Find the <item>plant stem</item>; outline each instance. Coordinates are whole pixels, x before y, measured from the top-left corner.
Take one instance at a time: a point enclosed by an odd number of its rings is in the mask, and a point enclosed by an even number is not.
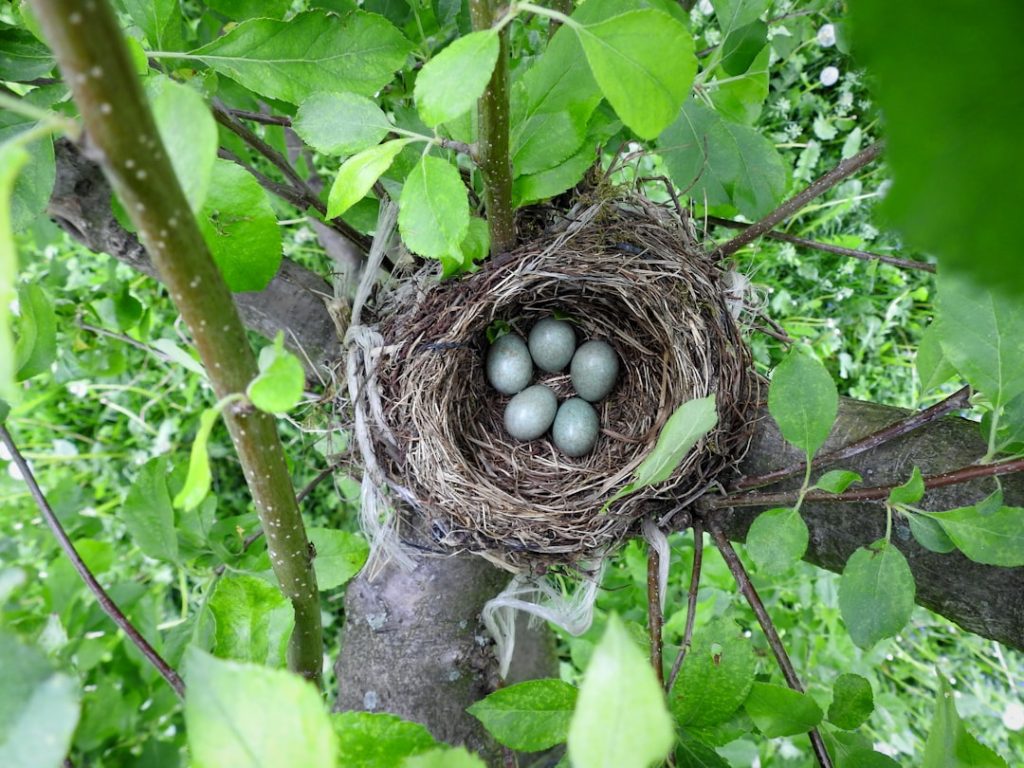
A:
[[[699,585],[702,568],[703,542],[703,527],[700,519],[694,519],[692,530],[694,539],[694,554],[688,593],[687,613],[684,631],[680,649],[675,661],[666,685],[666,691],[670,694],[680,672],[683,662],[691,644],[694,626]]]
[[[493,74],[478,104],[478,120],[477,162],[484,180],[487,217],[491,240],[491,255],[497,255],[511,250],[515,244],[515,215],[512,199],[512,173],[510,155],[510,139],[509,56],[508,29],[506,25],[499,33],[500,50]],[[498,0],[470,0],[470,12],[474,30],[489,30],[498,21],[496,12]]]
[[[106,613],[157,670],[179,697],[184,698],[185,685],[181,677],[160,655],[124,614],[97,580],[79,554],[57,518],[37,482],[31,469],[6,428],[0,424],[0,440],[7,448],[15,465],[18,469],[45,521],[73,566]]]
[[[793,689],[803,694],[804,690],[778,633],[743,565],[728,539],[720,528],[712,524],[710,530],[712,536],[740,589],[755,614],[787,683]],[[816,758],[821,768],[832,768],[832,762],[821,736],[815,727],[808,732]]]
[[[663,617],[661,608],[660,579],[659,575],[660,557],[656,548],[648,545],[648,554],[647,586],[648,592],[648,614],[650,645],[650,660],[656,674],[659,684],[664,688],[663,649]]]
[[[882,153],[883,142],[876,142],[850,158],[842,161],[833,169],[812,183],[760,220],[742,231],[737,236],[718,247],[713,254],[719,258],[728,256],[774,228],[777,224],[795,214],[811,200],[819,196],[874,160]]]
[[[192,334],[218,399],[243,392],[257,373],[255,360],[226,284],[213,261],[161,141],[115,17],[107,0],[35,0],[33,6],[79,109],[95,153]],[[225,418],[267,539],[272,568],[296,615],[288,652],[289,668],[309,679],[320,682],[323,649],[319,594],[307,539],[273,416],[245,406],[227,408]]]

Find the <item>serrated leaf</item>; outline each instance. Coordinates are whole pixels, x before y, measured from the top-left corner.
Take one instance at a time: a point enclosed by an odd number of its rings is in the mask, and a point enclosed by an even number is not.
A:
[[[284,667],[286,660],[287,645],[294,623],[294,613],[291,605],[279,588],[261,579],[243,574],[225,574],[218,582],[206,605],[215,622],[213,653],[220,658],[251,662],[265,666]]]
[[[755,682],[744,704],[744,708],[757,727],[766,737],[774,738],[805,733],[819,724],[823,716],[821,709],[810,696],[792,689],[774,684]]]
[[[291,0],[206,0],[206,5],[233,20],[243,20],[255,17],[280,18],[288,11],[291,5]]]
[[[183,486],[174,499],[173,504],[177,509],[192,510],[199,506],[209,492],[211,484],[211,474],[209,465],[208,448],[209,436],[220,412],[216,406],[204,410],[200,417],[199,427],[191,448],[188,472]]]
[[[0,26],[0,50],[3,54],[0,58],[0,81],[26,82],[48,75],[54,68],[56,63],[50,51],[27,30],[5,24]]]
[[[219,660],[192,646],[188,651],[186,668],[187,690],[185,705],[185,719],[190,755],[194,768],[266,768],[270,766],[302,766],[306,768],[337,768],[337,744],[329,718],[316,688],[292,673],[251,664]]]
[[[5,633],[0,633],[0,669],[4,669],[4,683],[0,688],[0,764],[7,768],[57,768],[64,764],[79,717],[80,703],[77,683],[64,673],[54,671],[41,651],[21,645],[15,638]]]
[[[400,208],[398,222],[403,241],[414,252],[427,258],[440,259],[458,249],[468,230],[470,217],[467,190],[456,167],[445,160],[425,154],[407,177],[399,202]]]
[[[2,154],[7,155],[7,159],[0,158],[0,163],[13,163],[22,152],[28,153],[24,163],[16,162],[13,191],[8,203],[11,226],[15,233],[24,230],[45,213],[54,185],[56,175],[55,160],[52,138],[41,136],[27,144],[9,144]],[[36,128],[38,124],[35,119],[10,111],[0,110],[0,146],[26,131]],[[49,109],[60,99],[64,90],[62,85],[37,87],[20,98],[27,104],[44,110]]]
[[[734,29],[754,21],[767,10],[770,0],[712,0],[711,4],[714,9],[719,26],[724,36],[728,36]]]
[[[742,76],[711,79],[706,85],[707,91],[716,112],[727,121],[754,127],[760,116],[769,92],[769,72],[770,46],[765,46],[756,57]]]
[[[29,159],[28,153],[18,144],[0,144],[0,398],[12,400],[16,397],[15,374],[18,368],[11,328],[9,306],[16,296],[14,282],[17,271],[17,255],[11,223],[11,204],[13,188],[19,171]]]
[[[218,149],[218,135],[217,126],[209,106],[198,92],[161,75],[154,75],[145,80],[145,90],[162,143],[167,152],[180,185],[193,211],[200,211],[207,197]],[[145,168],[137,167],[145,164],[145,158],[126,158],[124,163],[132,162],[136,174],[146,174]]]
[[[666,706],[663,692],[647,659],[616,615],[611,615],[604,636],[594,651],[581,684],[576,710],[571,720],[568,737],[568,754],[572,764],[589,768],[647,768],[662,761],[674,743],[673,725]]]
[[[915,365],[921,384],[921,393],[926,393],[946,382],[956,374],[956,369],[943,352],[940,340],[938,323],[933,322],[923,332],[915,357]]]
[[[411,140],[407,139],[395,139],[365,150],[347,159],[340,168],[329,193],[327,217],[334,218],[343,214],[368,194],[382,174],[389,169],[395,158]]]
[[[317,578],[318,587],[322,591],[333,589],[346,583],[357,574],[365,563],[369,553],[369,546],[365,539],[360,535],[340,530],[314,527],[307,529],[309,539],[315,548],[316,554],[313,563]]]
[[[271,281],[279,268],[282,256],[282,244],[280,228],[266,193],[253,176],[240,166],[226,160],[216,160],[207,197],[202,209],[197,215],[198,224],[211,253],[229,288],[234,292],[263,290]]]
[[[940,553],[948,553],[955,550],[956,546],[946,533],[938,522],[924,515],[910,514],[909,519],[909,525],[913,538],[923,547],[933,552]]]
[[[431,127],[453,120],[473,108],[487,86],[496,63],[499,51],[499,40],[497,30],[488,29],[471,33],[460,37],[424,65],[416,80],[414,92],[418,112],[425,123]]]
[[[806,524],[798,511],[793,508],[776,508],[763,512],[754,520],[748,532],[745,544],[747,552],[761,570],[766,573],[775,574],[784,572],[797,563],[805,554],[809,539],[809,532]]]
[[[919,468],[915,466],[912,471],[911,477],[904,483],[893,488],[890,492],[888,498],[888,503],[894,505],[915,504],[923,498],[925,492],[925,488],[922,476]]]
[[[375,102],[359,94],[327,92],[314,94],[302,102],[293,121],[293,129],[308,144],[320,153],[331,155],[349,155],[377,145],[389,132],[392,127],[385,114]]]
[[[587,119],[582,120],[575,114],[567,110],[535,114],[515,127],[511,135],[513,173],[515,177],[538,173],[563,163],[579,151],[587,135]]]
[[[26,284],[19,287],[18,292],[19,314],[17,325],[17,338],[14,351],[16,366],[16,380],[21,381],[49,371],[56,357],[56,318],[52,302],[40,286],[35,284]]]
[[[675,762],[676,768],[729,768],[730,764],[723,758],[710,746],[693,737],[681,736],[675,752]]]
[[[733,76],[738,76],[746,72],[758,55],[766,45],[768,28],[767,24],[758,18],[751,22],[732,30],[725,39],[722,45],[722,56],[720,65],[727,74]]]
[[[287,21],[256,19],[243,22],[221,37],[189,54],[249,89],[264,96],[299,104],[314,93],[326,91],[347,91],[370,97],[391,80],[395,71],[403,65],[411,47],[409,41],[390,23],[380,16],[358,10],[342,18],[319,11],[299,13]]]
[[[835,384],[827,370],[811,352],[799,346],[795,346],[774,370],[769,387],[768,400],[769,412],[778,425],[785,440],[803,451],[810,457],[823,445],[830,432],[838,411],[838,396]]]
[[[862,477],[858,473],[847,470],[832,470],[821,475],[815,483],[813,487],[831,493],[838,494],[844,492],[851,484],[862,481]]]
[[[691,647],[683,661],[678,678],[670,693],[670,706],[677,723],[685,729],[714,726],[727,721],[743,703],[750,691],[756,668],[756,660],[750,639],[743,637],[738,626],[730,619],[716,618],[695,633]]]
[[[838,676],[833,686],[833,698],[828,710],[828,721],[844,730],[853,730],[860,727],[870,716],[874,709],[874,701],[872,688],[870,682],[862,676],[850,673],[845,673]]]
[[[130,534],[143,553],[149,557],[175,563],[178,558],[178,542],[173,509],[167,485],[167,457],[157,457],[149,461],[141,467],[120,509],[120,513]]]
[[[378,768],[382,766],[399,765],[404,758],[434,749],[438,744],[422,724],[407,721],[387,713],[349,711],[331,714],[331,722],[339,742],[338,765],[347,768]]]
[[[1024,507],[999,506],[985,514],[980,504],[939,512],[924,513],[940,525],[951,541],[970,559],[983,564],[1005,567],[1015,567],[1024,566]]]
[[[960,718],[956,708],[953,694],[948,685],[944,676],[938,673],[939,688],[936,694],[934,715],[921,764],[922,768],[1007,768],[1006,762],[989,748],[978,742],[976,738],[967,731]]]
[[[179,0],[121,0],[124,9],[143,32],[152,49],[163,51],[179,51],[183,44],[183,20]]]
[[[575,687],[555,678],[529,681],[501,688],[469,707],[467,711],[483,723],[489,733],[500,743],[517,751],[533,752],[547,749],[566,740],[570,722],[576,703],[578,691]]]
[[[441,257],[443,279],[475,270],[476,262],[483,260],[489,255],[490,245],[490,231],[486,220],[473,216],[470,220],[466,235],[457,250]]]
[[[246,395],[255,407],[268,413],[283,414],[294,408],[302,398],[305,382],[305,374],[301,363],[295,355],[284,349],[284,341],[283,332],[279,332],[273,344],[261,349],[258,362],[259,366],[259,373],[248,385]]]
[[[627,12],[604,21],[588,25],[577,32],[592,72],[604,95],[623,122],[641,138],[653,139],[673,121],[689,93],[697,68],[692,37],[687,29],[675,19],[651,8]]]
[[[839,584],[839,604],[842,617],[855,644],[862,648],[869,648],[883,638],[894,636],[904,628],[914,607],[915,583],[907,561],[901,552],[883,539],[855,551],[844,568]]]

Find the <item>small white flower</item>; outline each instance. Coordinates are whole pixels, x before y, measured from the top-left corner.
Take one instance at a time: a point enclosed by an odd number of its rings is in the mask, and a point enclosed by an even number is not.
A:
[[[24,479],[19,467],[13,463],[8,464],[7,470],[8,474],[12,479],[20,481]]]
[[[711,15],[714,11],[714,9],[710,1],[711,0],[701,0],[698,6],[699,11],[705,15]]]
[[[839,79],[839,70],[834,66],[828,66],[821,71],[819,79],[822,85],[829,87],[835,84]]]
[[[1008,730],[1017,731],[1024,729],[1024,706],[1019,702],[1015,701],[1008,704],[1002,716],[1002,723]]]
[[[88,382],[84,381],[76,381],[68,384],[68,391],[74,396],[80,398],[85,397],[89,390]]]
[[[822,26],[817,33],[817,41],[821,47],[830,47],[836,44],[836,35],[835,26],[830,23]]]

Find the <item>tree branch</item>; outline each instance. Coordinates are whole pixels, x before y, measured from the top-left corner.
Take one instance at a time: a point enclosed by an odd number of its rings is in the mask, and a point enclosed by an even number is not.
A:
[[[785,202],[762,219],[748,227],[735,237],[718,247],[713,254],[720,259],[730,255],[749,243],[773,229],[776,225],[799,211],[811,200],[819,196],[874,160],[882,153],[883,142],[876,142],[852,157],[842,161],[833,169],[812,183],[802,191]]]
[[[241,394],[257,373],[256,363],[229,292],[211,256],[163,146],[110,4],[99,0],[84,5],[76,0],[37,0],[33,5],[103,166],[191,332],[218,398]],[[273,570],[295,613],[295,625],[289,644],[289,668],[319,683],[322,666],[322,636],[319,594],[308,543],[273,416],[251,408],[230,407],[224,415],[266,536]]]
[[[650,660],[656,674],[659,684],[664,688],[663,647],[663,616],[661,606],[660,581],[660,555],[655,547],[648,545],[648,560],[647,579],[648,601],[648,619],[650,642]]]
[[[703,525],[699,519],[694,519],[692,528],[694,541],[694,553],[690,581],[688,589],[688,599],[685,626],[679,652],[674,663],[666,685],[666,691],[671,692],[680,672],[683,662],[691,644],[694,626],[699,585],[702,568],[703,542]]]
[[[34,475],[5,426],[0,423],[0,440],[7,448],[45,521],[73,566],[106,613],[162,676],[181,699],[185,696],[185,685],[181,677],[159,654],[119,608],[95,577],[75,548],[49,504]]]

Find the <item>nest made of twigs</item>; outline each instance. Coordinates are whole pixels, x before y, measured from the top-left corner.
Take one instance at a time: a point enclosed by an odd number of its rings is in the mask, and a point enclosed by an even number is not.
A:
[[[664,523],[679,506],[702,494],[720,471],[738,458],[748,441],[748,413],[758,395],[748,349],[725,298],[720,267],[697,245],[684,222],[661,206],[633,197],[579,205],[559,227],[463,279],[439,282],[434,271],[418,274],[379,305],[380,327],[386,346],[375,377],[395,444],[377,451],[390,482],[411,505],[416,528],[428,531],[441,548],[473,550],[512,568],[538,570],[553,563],[572,563],[602,555],[633,528],[644,514],[656,514]],[[576,460],[563,456],[546,438],[520,443],[504,432],[503,411],[509,399],[490,388],[484,373],[488,326],[501,319],[525,337],[535,321],[564,312],[576,326],[579,341],[601,339],[613,345],[621,360],[621,372],[615,389],[597,408],[602,429],[593,452]],[[667,482],[638,492],[601,512],[606,500],[631,479],[633,472],[650,452],[667,418],[685,401],[715,393],[719,424],[692,450]],[[536,380],[552,387],[561,400],[573,394],[568,375],[538,372]]]

